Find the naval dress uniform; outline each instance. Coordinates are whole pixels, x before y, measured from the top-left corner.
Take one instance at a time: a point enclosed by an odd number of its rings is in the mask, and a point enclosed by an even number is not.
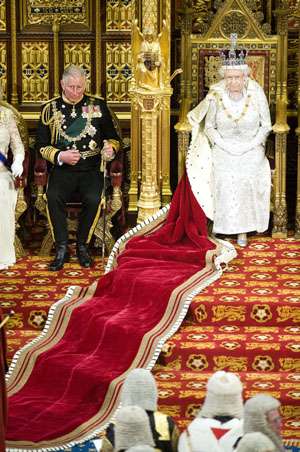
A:
[[[51,228],[56,244],[67,242],[68,237],[66,213],[65,208],[66,204],[71,198],[73,192],[79,193],[82,204],[82,210],[79,218],[77,234],[77,243],[85,244],[89,243],[100,214],[100,203],[103,184],[103,173],[101,173],[101,150],[103,146],[103,141],[107,140],[112,146],[116,153],[119,148],[119,138],[113,124],[112,118],[104,99],[84,95],[81,101],[75,104],[68,103],[63,97],[58,97],[51,100],[43,106],[37,133],[37,148],[43,158],[50,162],[51,166],[46,194],[47,198],[48,214]],[[82,154],[80,160],[74,165],[62,164],[59,159],[59,153],[74,147]]]

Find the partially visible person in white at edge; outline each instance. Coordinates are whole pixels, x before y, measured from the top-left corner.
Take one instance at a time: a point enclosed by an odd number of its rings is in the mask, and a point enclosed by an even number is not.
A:
[[[232,38],[231,51],[224,52],[222,65],[220,71],[222,77],[221,81],[211,86],[209,92],[203,101],[194,109],[188,113],[188,118],[192,126],[192,139],[187,158],[187,171],[193,192],[208,218],[213,221],[213,232],[227,235],[238,234],[237,243],[241,246],[247,246],[247,233],[252,231],[263,232],[268,229],[270,205],[271,173],[269,163],[265,155],[265,145],[267,137],[272,128],[268,103],[263,90],[260,85],[249,77],[250,70],[244,58],[245,54],[236,48],[236,34]]]
[[[185,431],[180,435],[178,449],[179,452],[232,452],[234,445],[243,432],[243,423],[242,418],[243,412],[242,385],[238,376],[230,372],[221,371],[217,371],[209,379],[207,385],[207,393],[203,404],[196,418],[190,423]]]
[[[23,171],[23,162],[25,153],[24,148],[12,111],[4,106],[0,106],[0,208],[1,212],[0,217],[0,270],[5,269],[14,264],[16,260],[14,245],[15,231],[15,210],[17,198],[17,191],[14,184],[14,178],[22,175]],[[9,147],[13,154],[13,162],[10,171],[7,166],[7,158]],[[2,99],[2,90],[0,90],[0,99]]]

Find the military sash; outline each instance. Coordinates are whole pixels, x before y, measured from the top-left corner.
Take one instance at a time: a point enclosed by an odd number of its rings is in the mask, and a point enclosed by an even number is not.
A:
[[[6,157],[0,150],[0,162],[2,162],[6,167],[8,166],[8,162]]]
[[[73,137],[75,138],[79,136],[81,132],[85,129],[87,121],[87,119],[82,117],[83,116],[79,116],[79,117],[75,119],[65,131],[65,132],[70,138]],[[75,143],[62,136],[59,133],[58,144],[63,146],[64,147],[70,146]]]

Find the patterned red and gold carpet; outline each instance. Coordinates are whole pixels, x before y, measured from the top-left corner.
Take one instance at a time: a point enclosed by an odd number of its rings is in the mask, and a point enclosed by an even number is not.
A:
[[[230,263],[228,269],[221,278],[194,298],[189,310],[189,314],[179,330],[165,345],[154,371],[160,390],[160,407],[174,416],[182,429],[191,420],[201,405],[205,392],[205,384],[210,374],[217,370],[238,372],[244,384],[244,397],[248,398],[259,392],[266,392],[281,400],[284,419],[283,437],[299,447],[300,439],[300,243],[294,239],[278,240],[266,237],[253,237],[248,247],[244,249],[238,248],[238,257]]]
[[[174,416],[181,429],[192,419],[202,402],[205,392],[205,384],[210,374],[219,368],[239,373],[244,384],[244,395],[246,399],[258,392],[266,392],[281,400],[284,419],[283,435],[287,445],[300,445],[300,283],[300,242],[292,238],[282,240],[265,237],[253,237],[246,249],[238,249],[238,257],[231,263],[221,279],[212,284],[193,300],[188,316],[177,333],[166,344],[153,371],[159,386],[160,408]],[[100,277],[103,272],[102,259],[96,257],[96,264],[92,270],[81,269],[75,258],[58,274],[48,272],[47,267],[50,258],[40,258],[32,254],[20,260],[12,269],[0,272],[0,297],[2,305],[7,312],[12,309],[14,313],[9,320],[7,331],[9,358],[29,340],[37,336],[45,324],[49,307],[63,296],[70,285],[86,286]]]

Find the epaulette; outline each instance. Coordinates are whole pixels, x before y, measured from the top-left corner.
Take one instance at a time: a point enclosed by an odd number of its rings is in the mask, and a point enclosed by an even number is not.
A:
[[[62,96],[56,96],[48,100],[43,103],[43,107],[47,106],[46,105],[51,103],[52,101],[57,99],[61,97]]]
[[[41,120],[44,125],[49,125],[52,119],[51,106],[52,102],[60,97],[61,96],[56,96],[49,100],[43,105],[41,113]]]

